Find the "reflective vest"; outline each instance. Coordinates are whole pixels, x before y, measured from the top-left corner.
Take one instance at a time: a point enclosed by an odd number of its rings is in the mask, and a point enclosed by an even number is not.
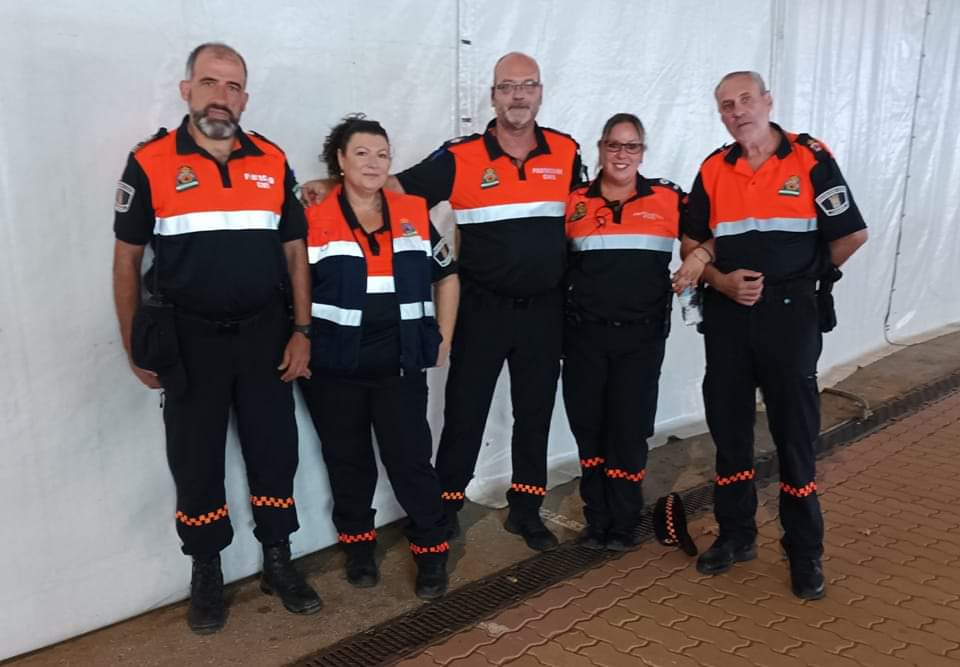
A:
[[[403,370],[418,371],[435,365],[441,338],[436,320],[432,298],[432,253],[429,218],[425,200],[419,197],[385,191],[385,218],[389,217],[392,246],[392,270],[371,274],[361,245],[357,242],[355,234],[363,234],[363,230],[351,230],[339,203],[341,187],[337,187],[323,202],[307,209],[308,233],[308,251],[312,280],[312,319],[313,325],[311,366],[350,371],[358,366],[363,309],[367,294],[395,292],[399,303],[400,363]]]

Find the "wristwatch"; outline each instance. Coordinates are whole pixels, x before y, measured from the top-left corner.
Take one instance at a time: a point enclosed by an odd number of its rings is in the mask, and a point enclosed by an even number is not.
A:
[[[311,338],[312,330],[312,324],[293,324],[293,332],[302,334],[309,339]]]

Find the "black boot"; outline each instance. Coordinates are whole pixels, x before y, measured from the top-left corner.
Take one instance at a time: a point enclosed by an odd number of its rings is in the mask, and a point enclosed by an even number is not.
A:
[[[504,527],[508,532],[522,536],[529,548],[539,551],[549,551],[558,546],[559,542],[555,535],[547,529],[537,511],[521,513],[511,509],[505,522]]]
[[[816,600],[825,597],[825,581],[820,558],[803,558],[795,557],[790,559],[790,570],[792,591],[798,598],[806,600]]]
[[[188,625],[194,633],[202,635],[215,633],[224,627],[226,620],[226,608],[223,595],[223,579],[219,554],[211,557],[193,557],[190,603],[187,618]]]
[[[734,563],[747,561],[755,559],[757,555],[756,546],[754,542],[744,544],[729,538],[722,536],[716,539],[712,546],[697,559],[697,569],[701,574],[714,575],[724,572],[730,569]]]
[[[319,596],[296,569],[291,561],[290,546],[288,540],[270,545],[263,545],[264,563],[260,587],[263,592],[269,594],[277,594],[288,611],[299,614],[311,614],[320,610],[322,606]]]
[[[379,571],[375,559],[374,548],[364,546],[360,547],[348,548],[345,568],[347,581],[355,587],[361,588],[374,587],[379,581]]]
[[[440,554],[427,554],[415,556],[415,560],[417,567],[417,573],[415,585],[415,593],[420,599],[429,600],[440,598],[447,592],[448,582],[448,576],[446,568],[447,560],[447,553]]]

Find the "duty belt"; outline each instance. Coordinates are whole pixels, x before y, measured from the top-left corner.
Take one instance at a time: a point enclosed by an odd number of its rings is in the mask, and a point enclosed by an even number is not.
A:
[[[199,329],[226,335],[235,334],[242,330],[255,326],[274,313],[281,303],[279,299],[272,302],[254,314],[239,318],[232,318],[214,319],[176,308],[175,313],[177,319]]]

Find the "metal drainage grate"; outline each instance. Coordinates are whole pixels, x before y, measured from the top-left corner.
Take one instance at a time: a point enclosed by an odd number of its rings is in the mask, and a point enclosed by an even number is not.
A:
[[[372,666],[392,663],[486,618],[549,587],[605,562],[623,556],[618,553],[592,550],[565,542],[552,552],[542,553],[454,591],[443,598],[342,640],[292,663],[293,667],[345,667]],[[841,445],[853,442],[877,430],[890,421],[914,412],[926,403],[940,399],[960,386],[960,370],[941,379],[919,387],[875,408],[868,419],[844,421],[820,435],[820,457]],[[688,515],[692,517],[712,507],[714,483],[710,482],[681,493]],[[778,462],[774,453],[757,458],[755,465],[759,484],[769,483],[776,475]],[[647,509],[636,531],[636,536],[645,542],[653,537],[652,511]]]

